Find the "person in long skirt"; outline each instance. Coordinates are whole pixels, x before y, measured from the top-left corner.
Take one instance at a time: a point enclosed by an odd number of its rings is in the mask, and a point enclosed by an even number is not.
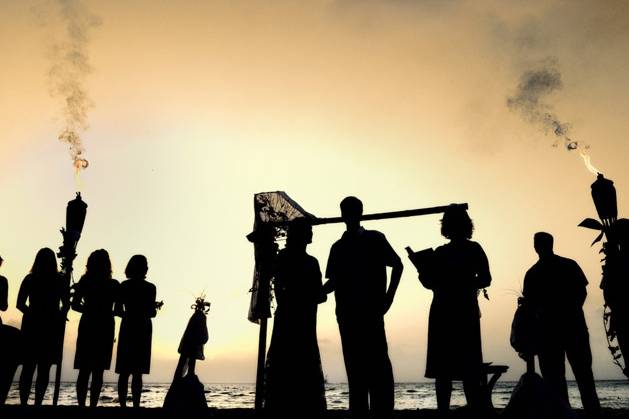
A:
[[[122,408],[126,406],[129,376],[132,375],[132,398],[134,407],[139,407],[143,383],[141,375],[150,373],[152,334],[152,325],[151,318],[156,317],[156,286],[145,280],[148,269],[147,258],[142,255],[134,255],[128,262],[125,272],[127,280],[122,282],[120,286],[119,296],[116,306],[116,314],[122,318],[118,341],[116,363],[116,371],[119,375],[118,388],[119,402]]]
[[[59,347],[60,329],[61,322],[66,320],[63,316],[64,291],[64,287],[62,279],[58,272],[56,257],[53,251],[49,248],[43,248],[38,251],[30,273],[23,279],[18,293],[17,308],[23,313],[21,329],[24,344],[23,365],[19,383],[20,400],[23,405],[27,405],[30,394],[34,372],[37,368],[37,377],[35,389],[35,405],[41,405],[49,382],[49,372],[52,364],[58,360],[58,350],[54,349]]]
[[[312,228],[305,219],[296,219],[289,227],[286,248],[279,252],[274,282],[274,289],[277,303],[270,346],[266,363],[264,408],[271,411],[320,413],[326,410],[324,382],[316,331],[317,312],[318,304],[326,300],[322,285],[322,276],[317,259],[307,253],[306,248],[312,240]]]
[[[453,380],[462,380],[468,406],[474,410],[483,409],[480,391],[481,387],[482,359],[480,320],[480,312],[477,299],[480,289],[490,286],[491,278],[488,260],[481,246],[472,240],[473,224],[466,211],[461,209],[449,209],[444,214],[441,227],[441,234],[450,242],[435,249],[432,261],[426,269],[420,272],[420,278],[424,286],[434,292],[429,317],[427,362],[425,376],[436,379],[436,393],[439,412],[446,413],[449,409]]]
[[[91,375],[90,398],[90,406],[94,407],[97,405],[102,387],[104,371],[110,368],[113,347],[115,323],[114,318],[114,304],[117,298],[119,283],[113,278],[110,258],[106,250],[102,249],[93,252],[88,259],[85,273],[75,287],[75,291],[72,300],[72,309],[82,314],[79,324],[74,364],[74,368],[79,370],[76,386],[78,405],[84,407],[86,402],[88,383]]]

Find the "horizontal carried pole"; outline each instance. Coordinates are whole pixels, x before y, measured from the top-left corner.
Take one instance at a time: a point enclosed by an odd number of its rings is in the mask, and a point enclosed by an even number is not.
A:
[[[456,208],[466,210],[468,209],[468,203],[460,203],[458,204],[454,204],[425,208],[378,213],[366,214],[361,217],[362,222],[363,221],[377,220],[410,217],[442,213],[449,209]],[[320,225],[338,223],[343,223],[343,217],[336,217],[320,218],[316,217],[311,220],[311,225]],[[286,222],[272,222],[271,225],[281,226],[287,224]]]
[[[396,211],[370,214],[366,214],[361,217],[362,221],[376,220],[408,217],[425,215],[442,213],[449,209],[456,208],[467,210],[469,205],[466,202],[461,204],[450,204],[450,205],[416,209],[410,210]],[[332,217],[328,218],[315,218],[312,222],[313,225],[317,225],[337,223],[343,222],[342,217]]]

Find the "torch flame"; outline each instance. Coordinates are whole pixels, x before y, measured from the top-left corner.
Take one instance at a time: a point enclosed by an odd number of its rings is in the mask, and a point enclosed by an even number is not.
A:
[[[582,149],[579,149],[579,153],[582,158],[587,169],[593,174],[598,175],[600,172],[601,174],[600,170],[595,167],[591,162],[591,157],[587,152]]]
[[[82,189],[82,182],[80,176],[81,171],[89,166],[89,164],[88,160],[84,159],[85,158],[76,157],[74,161],[75,174],[75,178],[76,184],[78,190]]]

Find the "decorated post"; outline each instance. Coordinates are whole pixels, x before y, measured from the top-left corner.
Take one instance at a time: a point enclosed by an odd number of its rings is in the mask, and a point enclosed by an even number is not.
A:
[[[66,215],[66,227],[61,229],[61,233],[63,237],[63,243],[57,255],[61,260],[61,273],[64,284],[64,292],[62,316],[60,320],[59,340],[55,355],[56,362],[55,375],[55,384],[53,396],[53,405],[57,405],[59,396],[65,330],[69,308],[69,301],[72,278],[73,266],[73,262],[76,257],[76,248],[82,232],[86,216],[87,205],[82,199],[80,193],[76,193],[76,198],[67,204]]]
[[[627,297],[629,293],[629,219],[618,219],[616,191],[613,182],[599,173],[596,180],[591,186],[592,197],[600,220],[586,218],[579,226],[601,231],[592,245],[604,239],[600,253],[604,254],[602,270],[602,280],[600,286],[603,291],[604,303],[603,319],[609,348],[613,361],[622,371],[625,376],[629,377],[629,373],[626,362],[629,355],[629,309],[627,305]]]

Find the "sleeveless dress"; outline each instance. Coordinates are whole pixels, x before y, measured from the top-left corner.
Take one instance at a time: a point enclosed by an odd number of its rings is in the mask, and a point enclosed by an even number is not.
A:
[[[76,286],[73,307],[79,304],[79,309],[82,313],[79,324],[74,365],[74,369],[101,370],[106,370],[110,368],[113,349],[115,323],[114,318],[114,304],[117,298],[119,283],[115,279],[93,277],[84,275]]]
[[[270,346],[265,369],[265,408],[270,410],[297,411],[313,413],[324,411],[326,406],[324,382],[316,331],[317,309],[322,291],[321,273],[316,259],[304,252],[295,252],[285,248],[278,255],[278,262],[274,285],[277,303]]]
[[[119,333],[115,371],[119,374],[150,374],[152,337],[152,323],[151,318],[156,315],[155,303],[156,289],[154,285],[142,279],[134,279],[121,282],[116,312],[122,319]]]
[[[477,299],[479,289],[489,286],[491,280],[487,258],[481,246],[475,242],[467,240],[456,243],[451,242],[436,249],[432,265],[424,282],[434,293],[429,315],[427,359],[425,377],[430,378],[447,378],[458,380],[480,374],[482,365],[482,355],[480,321],[480,312]]]

